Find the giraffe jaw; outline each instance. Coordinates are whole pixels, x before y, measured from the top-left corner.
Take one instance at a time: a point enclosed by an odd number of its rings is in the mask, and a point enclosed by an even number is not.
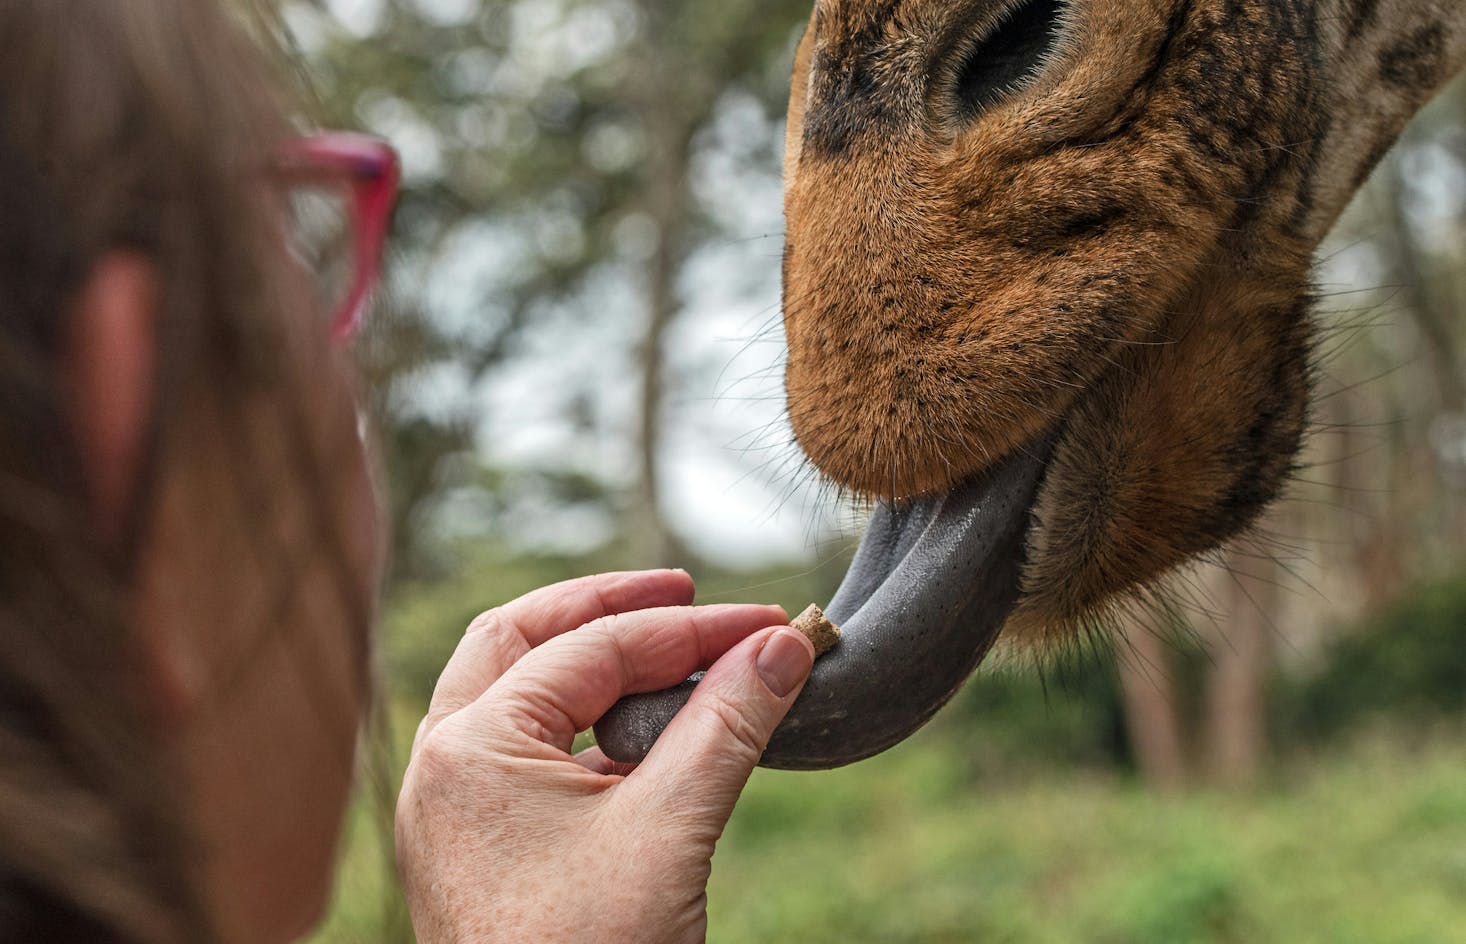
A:
[[[1047,462],[1050,446],[1046,442],[1023,449],[947,493],[878,506],[845,579],[826,612],[843,629],[840,643],[817,664],[805,689],[773,737],[760,765],[785,769],[829,769],[862,760],[890,748],[915,732],[957,691],[988,652],[1018,600],[1030,514]],[[624,698],[595,727],[598,744],[609,757],[620,762],[639,762],[695,688],[696,677],[673,689]]]

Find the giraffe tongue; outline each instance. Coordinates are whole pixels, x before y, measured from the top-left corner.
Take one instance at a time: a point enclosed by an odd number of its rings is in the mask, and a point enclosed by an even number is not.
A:
[[[771,740],[760,765],[786,769],[826,769],[848,764],[884,751],[914,733],[955,693],[986,655],[1017,600],[1029,513],[1046,463],[1048,446],[1020,451],[948,493],[898,505],[879,504],[846,577],[826,612],[843,629],[840,643],[817,663],[805,689]],[[695,687],[697,676],[673,689],[623,698],[595,727],[597,742],[608,756],[620,762],[639,762]]]

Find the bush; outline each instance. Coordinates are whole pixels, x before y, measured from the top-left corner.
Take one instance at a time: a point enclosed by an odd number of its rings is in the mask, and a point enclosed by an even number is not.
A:
[[[951,707],[939,717],[942,725],[956,730],[952,734],[964,744],[971,777],[986,780],[1040,767],[1105,767],[1128,766],[1131,758],[1125,733],[1118,680],[1113,655],[1106,651],[1087,650],[1041,666],[1004,664],[984,667],[968,682]]]
[[[1400,721],[1408,728],[1459,715],[1466,707],[1466,578],[1424,587],[1350,631],[1333,646],[1318,671],[1298,680],[1279,680],[1275,699],[1278,733],[1283,739],[1313,742],[1331,738],[1351,728],[1382,721]]]

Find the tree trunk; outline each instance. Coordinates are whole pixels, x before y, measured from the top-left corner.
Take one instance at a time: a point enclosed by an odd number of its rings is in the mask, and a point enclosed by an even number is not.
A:
[[[1229,556],[1226,608],[1228,616],[1211,653],[1211,667],[1207,679],[1204,718],[1205,771],[1210,782],[1239,789],[1254,784],[1261,772],[1266,752],[1266,684],[1271,661],[1273,622],[1277,609],[1279,569],[1273,558],[1251,543],[1233,550]]]
[[[1426,270],[1427,255],[1406,212],[1405,204],[1406,184],[1400,160],[1396,157],[1389,160],[1389,213],[1385,216],[1391,223],[1392,239],[1382,244],[1390,248],[1388,263],[1397,275],[1405,302],[1404,308],[1422,337],[1426,361],[1443,410],[1455,413],[1466,411],[1466,378],[1463,373],[1452,327],[1456,314],[1451,300]]]
[[[642,384],[639,404],[638,485],[630,525],[633,558],[642,566],[667,566],[681,562],[683,551],[662,510],[659,462],[666,402],[665,339],[680,310],[677,288],[691,214],[687,177],[689,150],[694,129],[675,93],[674,69],[666,68],[670,51],[660,48],[655,17],[649,15],[646,40],[647,71],[640,101],[650,148],[645,208],[656,224],[658,239],[644,269],[647,323],[637,362]]]
[[[1176,694],[1174,653],[1169,643],[1149,628],[1131,621],[1124,630],[1117,661],[1127,731],[1142,779],[1152,788],[1164,792],[1176,792],[1184,788],[1188,779],[1182,716]]]

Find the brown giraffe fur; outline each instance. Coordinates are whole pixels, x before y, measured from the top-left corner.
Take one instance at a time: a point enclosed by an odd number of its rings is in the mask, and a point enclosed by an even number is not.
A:
[[[1310,267],[1316,245],[1409,118],[1466,60],[1466,4],[1459,0],[1066,0],[1057,42],[1031,80],[974,109],[955,92],[965,55],[1019,5],[1018,0],[819,0],[795,61],[786,164],[785,304],[788,408],[796,437],[813,462],[836,483],[863,494],[897,498],[946,488],[1046,433],[1055,439],[1053,459],[1035,509],[1022,601],[1006,633],[1031,640],[1055,639],[1168,571],[1242,532],[1278,494],[1292,470],[1305,426],[1311,374]]]

